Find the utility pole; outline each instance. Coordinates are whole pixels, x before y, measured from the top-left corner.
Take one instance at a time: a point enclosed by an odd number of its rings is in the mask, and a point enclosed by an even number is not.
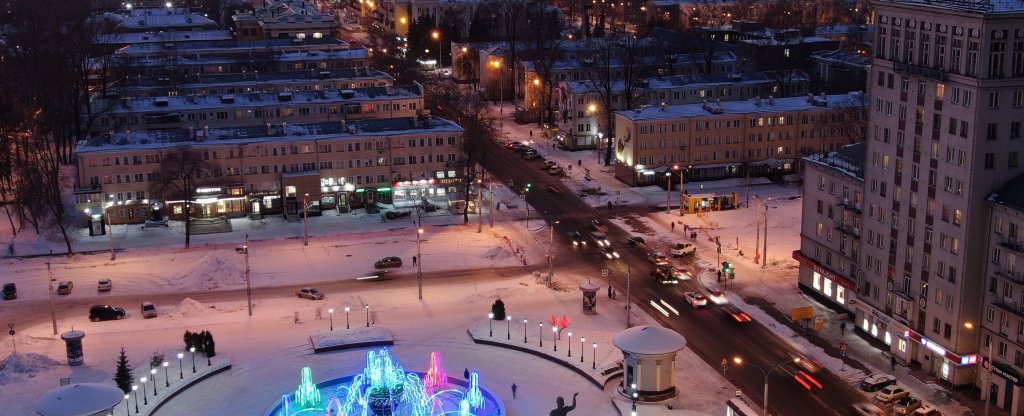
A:
[[[416,242],[417,252],[416,259],[418,287],[418,299],[423,300],[422,291],[423,279],[422,272],[421,268],[422,260],[420,249],[420,237],[423,232],[423,229],[421,225],[420,213],[420,209],[421,208],[417,207],[417,219]]]
[[[108,238],[110,250],[110,260],[113,261],[116,259],[113,237],[113,229],[109,212],[109,206],[104,209],[104,214],[108,227]]]
[[[55,307],[53,293],[53,282],[50,258],[52,257],[52,250],[50,250],[47,260],[46,264],[47,268],[49,292],[50,308],[53,331],[53,335],[56,336],[58,333],[56,317],[55,312]]]
[[[988,367],[985,371],[985,380],[981,395],[985,402],[983,413],[983,416],[988,416],[990,411],[990,406],[991,400],[990,396],[992,367],[994,364],[992,360],[992,342],[990,338],[988,345]]]
[[[627,314],[626,319],[626,327],[627,329],[631,327],[630,315],[631,303],[631,299],[630,295],[631,291],[631,267],[627,267],[627,286],[626,311]]]
[[[547,285],[549,288],[552,287],[553,279],[553,242],[554,226],[560,222],[554,219],[549,225],[549,239],[548,262],[548,268]]]
[[[679,215],[681,218],[684,214],[683,202],[685,197],[684,171],[681,167],[679,171],[680,177],[680,191],[679,196],[680,194],[679,200],[680,204],[679,209]]]
[[[305,193],[303,199],[303,211],[304,215],[303,216],[304,236],[303,245],[308,247],[308,212],[307,207],[308,203],[307,201],[308,197],[308,193]]]
[[[494,223],[494,215],[495,211],[494,200],[493,195],[494,197],[493,188],[493,177],[488,179],[489,199],[490,212],[489,210],[489,227],[493,229]]]
[[[760,245],[760,226],[760,203],[755,208],[756,223],[755,226],[756,234],[754,263],[758,264],[760,260],[760,251],[759,253]],[[755,202],[760,200],[755,198]],[[748,203],[748,209],[749,207],[749,201]]]
[[[482,234],[483,219],[482,196],[482,180],[483,174],[481,178],[477,180],[478,184],[477,190],[478,194],[477,202],[478,220],[478,228],[477,232]]]
[[[245,259],[245,271],[246,289],[248,309],[248,314],[251,318],[252,314],[252,295],[251,284],[249,259],[248,242],[248,236],[246,233],[245,238],[245,242],[242,248]]]
[[[768,207],[765,203],[764,208],[764,237],[762,253],[762,269],[766,269],[768,261],[767,251],[768,231]]]

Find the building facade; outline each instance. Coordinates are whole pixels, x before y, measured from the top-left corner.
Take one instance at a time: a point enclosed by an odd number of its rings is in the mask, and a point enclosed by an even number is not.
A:
[[[804,157],[803,207],[801,220],[800,249],[793,252],[793,256],[800,264],[798,288],[833,309],[848,313],[854,310],[857,277],[859,268],[861,216],[864,196],[863,170],[866,144],[862,142],[842,147],[832,152]]]
[[[864,273],[857,284],[856,327],[864,336],[879,339],[899,362],[919,367],[948,385],[959,386],[977,382],[978,323],[983,311],[984,271],[990,220],[985,197],[1021,172],[1019,156],[1024,144],[1019,136],[1024,113],[1024,6],[1017,2],[931,2],[908,0],[874,2],[876,26],[874,57],[868,81],[871,101],[868,144],[860,268]]]
[[[818,96],[676,105],[664,105],[615,112],[615,177],[632,186],[663,183],[659,175],[677,167],[684,170],[685,180],[702,180],[746,176],[759,176],[790,173],[797,171],[797,158],[811,154],[828,152],[850,143],[857,134],[842,131],[837,125],[852,125],[849,119],[859,117],[860,94]]]

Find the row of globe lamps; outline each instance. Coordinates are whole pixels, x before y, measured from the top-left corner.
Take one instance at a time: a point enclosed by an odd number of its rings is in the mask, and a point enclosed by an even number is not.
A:
[[[158,395],[156,375],[157,375],[157,368],[151,368],[149,372],[151,377],[140,377],[139,381],[142,386],[141,390],[144,397],[143,406],[148,405],[148,396],[146,387],[146,383],[152,381],[153,385],[153,393],[154,399]],[[131,384],[131,390],[134,394],[134,413],[139,413],[139,407],[137,394],[140,389],[138,384]],[[170,388],[169,366],[169,362],[163,361],[160,366],[164,368],[165,372],[165,387]],[[182,359],[184,358],[184,353],[178,353],[177,356],[179,363],[179,380],[184,378]],[[189,347],[189,351],[192,357],[192,374],[197,373],[195,362],[195,347]],[[125,394],[124,399],[126,410],[126,414],[131,413],[129,400],[132,394]],[[212,364],[210,356],[207,356],[207,365],[211,366]]]
[[[557,352],[557,346],[558,336],[561,328],[552,325],[553,337],[553,342],[554,346],[553,351]],[[538,325],[539,343],[539,347],[543,348],[543,331],[544,323],[539,321]],[[584,345],[587,338],[580,336],[580,363],[584,363]],[[489,337],[493,337],[493,326],[494,314],[489,312],[488,317]],[[506,314],[507,332],[507,340],[511,340],[511,336],[510,332],[512,316]],[[592,343],[593,354],[592,369],[596,369],[596,360],[597,342]],[[524,331],[523,342],[528,344],[527,331],[528,319],[523,318]],[[567,334],[569,338],[568,347],[568,356],[572,358],[572,340],[571,342],[572,334],[570,330]]]
[[[350,306],[345,306],[344,311],[346,315],[346,329],[351,329],[349,315],[351,308]],[[333,331],[333,315],[335,312],[335,308],[329,308],[328,310],[330,325],[330,331]],[[366,327],[370,326],[369,312],[370,306],[369,304],[363,304],[364,308],[366,312]]]

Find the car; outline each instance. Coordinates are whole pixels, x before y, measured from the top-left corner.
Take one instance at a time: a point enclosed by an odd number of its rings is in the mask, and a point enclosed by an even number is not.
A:
[[[154,305],[150,302],[143,302],[140,304],[140,308],[142,316],[147,319],[152,318],[157,316],[157,311]]]
[[[58,283],[57,292],[58,295],[69,295],[73,288],[73,282],[69,281],[62,281]]]
[[[942,413],[931,404],[922,404],[922,406],[915,410],[913,414],[915,416],[942,416]]]
[[[398,257],[393,256],[389,256],[381,259],[375,262],[374,266],[379,269],[383,268],[402,267],[402,260]]]
[[[629,236],[626,241],[627,246],[632,247],[642,248],[646,247],[646,242],[642,237],[636,236]]]
[[[896,385],[891,385],[883,388],[875,394],[874,399],[883,403],[889,403],[904,397],[909,396],[910,392],[904,388]]]
[[[109,279],[99,279],[97,288],[99,292],[108,292],[112,290],[112,281]]]
[[[17,298],[17,289],[15,283],[4,283],[2,291],[2,296],[4,300],[11,300]]]
[[[850,414],[853,416],[887,416],[884,410],[875,404],[868,402],[853,403]]]
[[[551,184],[547,186],[547,188],[549,192],[556,194],[562,194],[566,191],[561,187],[557,185]]]
[[[698,292],[685,292],[684,297],[691,306],[695,308],[698,308],[702,306],[706,306],[708,302],[706,297],[702,294]]]
[[[605,246],[604,246],[602,250],[604,254],[607,259],[616,259],[620,258],[620,255],[609,245]]]
[[[582,234],[577,231],[572,231],[567,233],[569,239],[571,243],[574,247],[587,247],[587,242],[582,235]]]
[[[531,160],[540,157],[538,153],[535,151],[529,151],[525,152],[522,154],[522,158],[526,160]]]
[[[717,289],[711,288],[707,288],[703,291],[705,291],[706,297],[713,303],[717,305],[721,305],[728,304],[729,302],[724,293]]]
[[[551,160],[547,160],[542,162],[541,163],[541,168],[542,170],[546,170],[554,167],[557,166],[557,162]]]
[[[527,151],[532,151],[536,152],[536,150],[529,146],[529,145],[521,143],[519,146],[514,148],[517,152],[522,153],[529,152]]]
[[[682,257],[691,255],[695,254],[696,250],[695,246],[689,243],[678,243],[670,250],[670,254],[674,257]]]
[[[522,144],[518,141],[510,141],[505,143],[506,148],[515,150],[518,146],[522,146]]]
[[[661,266],[658,266],[649,273],[658,283],[665,285],[666,284],[677,284],[680,282],[676,278],[673,272],[672,267],[665,265]]]
[[[595,231],[606,232],[609,230],[608,226],[598,219],[592,219],[590,223],[591,229]]]
[[[649,261],[656,265],[667,265],[670,263],[668,257],[664,253],[651,251],[652,252],[648,252],[647,257]]]
[[[589,233],[591,238],[594,242],[596,244],[600,247],[610,246],[610,243],[606,236],[603,232],[597,231],[592,231]]]
[[[324,293],[314,288],[308,287],[304,287],[295,292],[298,297],[313,300],[321,300],[325,298]]]
[[[869,392],[875,392],[885,387],[896,384],[896,380],[893,376],[885,374],[875,374],[867,377],[859,382],[858,386],[862,391]]]
[[[921,407],[922,404],[920,400],[909,395],[899,399],[894,406],[894,413],[898,415],[910,415],[916,410]]]
[[[90,308],[89,315],[89,320],[93,322],[108,320],[119,320],[125,318],[125,313],[124,309],[115,307],[108,305],[95,305]]]
[[[562,167],[558,166],[555,166],[555,167],[548,169],[548,174],[554,176],[562,175],[566,172],[565,171]]]
[[[744,324],[752,322],[752,318],[747,314],[740,309],[732,305],[728,305],[722,310],[731,317],[735,322],[740,324]]]
[[[688,269],[679,268],[673,265],[671,267],[673,275],[675,276],[675,278],[681,281],[685,281],[692,280],[692,276],[689,274]]]

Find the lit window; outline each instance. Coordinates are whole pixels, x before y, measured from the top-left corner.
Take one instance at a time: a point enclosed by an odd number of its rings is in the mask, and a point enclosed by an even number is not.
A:
[[[818,272],[813,272],[813,285],[814,289],[819,290],[821,290],[821,276]]]
[[[823,292],[826,296],[831,297],[832,293],[832,281],[828,278],[824,279],[824,287]]]
[[[899,339],[897,345],[898,343],[898,350],[905,353],[906,351],[907,343],[905,339]]]
[[[862,321],[862,328],[864,331],[868,331],[869,327],[869,323],[866,317]]]
[[[845,304],[845,288],[837,285],[836,288],[836,298],[837,302],[841,304]]]

